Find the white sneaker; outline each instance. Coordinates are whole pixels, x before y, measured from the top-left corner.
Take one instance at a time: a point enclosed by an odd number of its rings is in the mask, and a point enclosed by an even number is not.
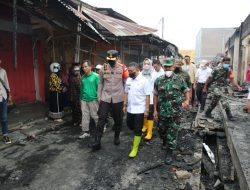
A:
[[[90,134],[85,132],[86,133],[84,133],[78,137],[81,139],[83,139],[87,137],[90,137]]]
[[[63,120],[61,119],[56,119],[53,121],[59,122],[63,122]]]

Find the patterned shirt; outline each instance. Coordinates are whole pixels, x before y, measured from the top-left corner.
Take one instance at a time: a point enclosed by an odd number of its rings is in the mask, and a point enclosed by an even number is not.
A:
[[[175,74],[180,75],[186,83],[188,88],[191,88],[192,86],[189,74],[185,71],[182,70],[178,72],[175,72]]]
[[[58,76],[56,73],[51,73],[49,81],[49,90],[55,92],[62,92],[63,88],[62,81]]]
[[[0,68],[0,77],[4,84],[6,88],[10,91],[9,83],[8,80],[6,71],[2,68]],[[3,97],[6,101],[7,99],[7,93],[2,83],[0,81],[0,102],[4,101],[3,100]]]
[[[188,92],[189,90],[186,83],[182,78],[175,74],[174,73],[172,77],[167,77],[164,75],[156,79],[154,86],[154,93],[158,98],[158,107],[159,117],[162,119],[172,117],[178,117],[181,115],[182,111],[182,94]]]
[[[226,87],[228,84],[230,80],[234,79],[234,77],[233,73],[231,69],[224,69],[221,63],[220,65],[219,65],[215,68],[214,69],[211,74],[212,79],[211,83],[210,83],[212,87]]]

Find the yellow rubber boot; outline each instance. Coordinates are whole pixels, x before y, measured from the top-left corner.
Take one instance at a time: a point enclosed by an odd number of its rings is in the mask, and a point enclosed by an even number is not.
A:
[[[136,157],[138,150],[141,139],[141,136],[134,136],[133,147],[129,155],[130,158],[132,158]]]
[[[143,133],[147,131],[146,130],[148,129],[148,122],[147,118],[144,118],[144,121],[142,131]]]
[[[147,135],[145,136],[145,140],[151,140],[152,136],[153,127],[154,125],[154,121],[152,120],[148,120],[148,124]]]

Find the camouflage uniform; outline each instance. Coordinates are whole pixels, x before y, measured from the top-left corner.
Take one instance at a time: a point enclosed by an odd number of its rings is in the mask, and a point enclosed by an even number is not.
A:
[[[169,147],[171,150],[175,150],[177,145],[177,138],[180,122],[180,118],[183,110],[182,109],[182,93],[189,91],[189,88],[188,88],[186,83],[182,78],[175,74],[173,74],[173,76],[169,78],[165,76],[165,75],[158,78],[156,80],[154,84],[154,94],[159,97],[158,98],[158,113],[159,117],[158,124],[158,130],[160,137],[163,141],[167,141],[167,143],[171,146]]]
[[[185,71],[182,70],[178,72],[175,72],[175,74],[180,75],[186,83],[188,88],[191,88],[192,86],[192,85],[189,74]]]
[[[175,74],[180,75],[182,78],[186,83],[188,88],[191,89],[192,87],[192,85],[189,74],[185,71],[182,70],[178,72],[175,72]],[[182,96],[183,100],[185,100],[185,96],[183,93]]]
[[[211,92],[211,97],[212,101],[208,108],[206,112],[206,114],[211,113],[211,112],[217,105],[219,101],[221,101],[223,108],[226,110],[227,114],[230,112],[230,108],[226,98],[223,96],[226,92],[227,94],[227,88],[229,81],[229,79],[233,79],[233,75],[231,70],[227,69],[225,69],[221,66],[223,65],[221,64],[215,68],[212,72],[212,80],[209,85],[210,90],[208,91]]]

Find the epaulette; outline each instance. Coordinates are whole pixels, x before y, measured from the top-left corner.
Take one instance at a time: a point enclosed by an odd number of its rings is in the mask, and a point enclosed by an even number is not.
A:
[[[103,69],[105,72],[108,68],[108,65],[109,64],[105,63],[103,65]]]

